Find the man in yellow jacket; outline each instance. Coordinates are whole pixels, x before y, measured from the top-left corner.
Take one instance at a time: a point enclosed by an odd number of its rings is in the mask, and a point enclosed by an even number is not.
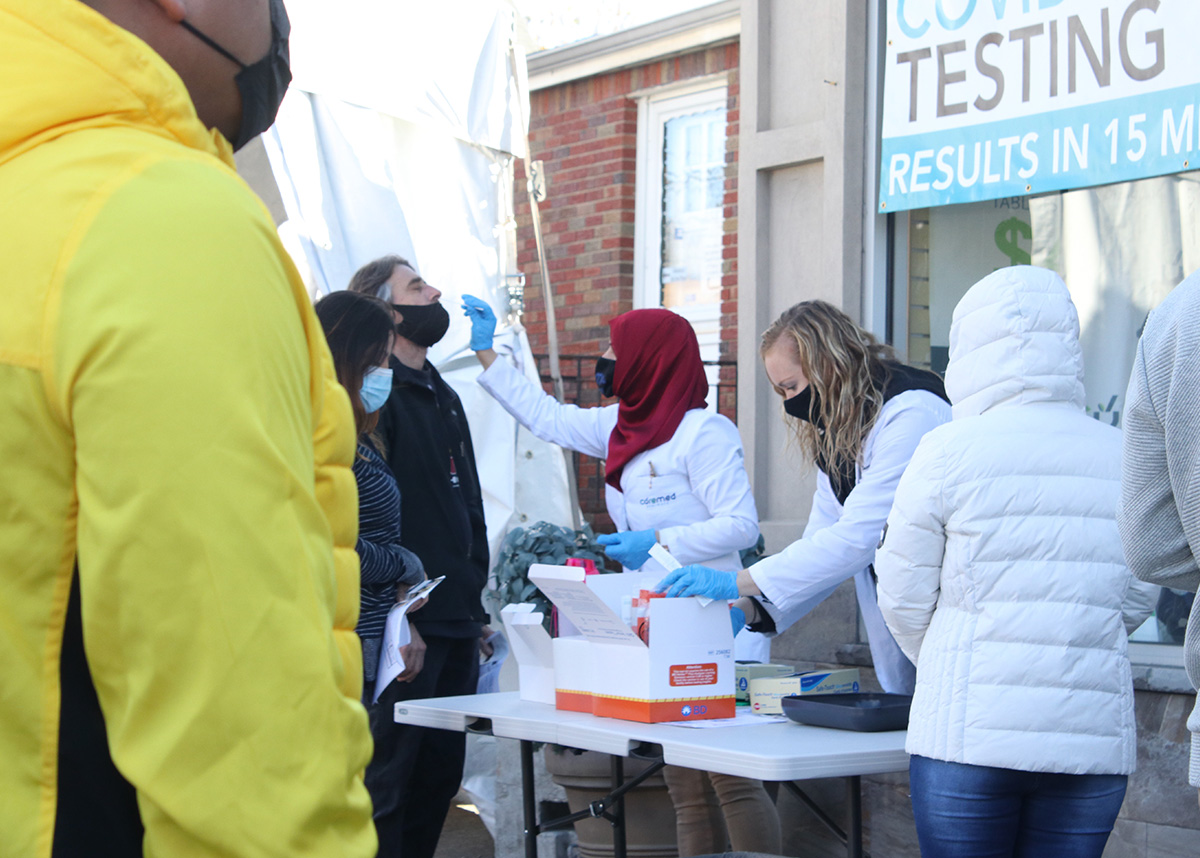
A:
[[[229,140],[243,143],[270,124],[287,83],[286,14],[275,0],[0,0],[0,547],[0,856],[371,856],[376,848],[368,797],[360,779],[370,751],[355,626],[358,602],[353,419],[303,287],[262,206],[234,173]]]

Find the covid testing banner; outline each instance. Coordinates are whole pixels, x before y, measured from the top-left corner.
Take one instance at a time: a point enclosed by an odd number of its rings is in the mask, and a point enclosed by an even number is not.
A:
[[[1132,180],[1197,168],[1200,101],[1200,0],[888,0],[879,207],[882,212],[1002,198]]]

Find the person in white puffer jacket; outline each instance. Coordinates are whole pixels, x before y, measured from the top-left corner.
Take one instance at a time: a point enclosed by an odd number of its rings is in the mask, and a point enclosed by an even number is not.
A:
[[[1000,269],[971,288],[954,310],[945,387],[953,405],[953,420],[924,436],[899,484],[876,564],[880,608],[890,631],[918,670],[906,748],[910,754],[911,796],[924,858],[948,856],[1101,856],[1136,762],[1136,731],[1127,635],[1149,615],[1158,589],[1135,580],[1126,567],[1115,517],[1120,485],[1121,433],[1086,415],[1078,316],[1064,282],[1052,271],[1024,266]]]

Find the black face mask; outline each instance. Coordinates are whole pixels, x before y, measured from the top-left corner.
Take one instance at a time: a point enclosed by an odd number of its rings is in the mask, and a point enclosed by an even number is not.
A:
[[[447,332],[450,321],[449,313],[439,301],[428,305],[391,305],[402,315],[402,321],[396,324],[395,328],[398,335],[421,347],[428,348],[440,341]]]
[[[595,373],[596,383],[602,394],[607,397],[614,396],[613,387],[615,375],[615,367],[616,363],[614,359],[602,357],[597,360]]]
[[[811,382],[806,388],[793,396],[784,400],[783,404],[785,413],[797,419],[810,422],[818,428],[822,428],[823,422],[820,415],[820,402]]]
[[[266,55],[256,62],[246,65],[217,43],[185,20],[180,22],[182,26],[214,50],[242,68],[235,78],[242,100],[242,118],[237,139],[231,143],[236,152],[273,124],[291,79],[288,39],[290,32],[290,23],[282,0],[270,0],[271,43]]]

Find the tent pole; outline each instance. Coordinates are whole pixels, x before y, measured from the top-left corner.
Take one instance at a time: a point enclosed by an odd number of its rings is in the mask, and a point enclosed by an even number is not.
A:
[[[534,185],[531,153],[526,116],[520,115],[519,124],[524,138],[525,158],[526,188],[531,211],[545,311],[548,341],[549,369],[556,397],[559,402],[565,402],[565,393],[559,357],[558,336],[555,306],[541,224],[539,207]],[[578,531],[582,527],[577,481],[572,451],[562,448],[566,464],[573,529]],[[515,46],[510,41],[510,56],[514,82],[519,81]],[[517,102],[519,111],[523,114],[524,99],[518,94]]]

